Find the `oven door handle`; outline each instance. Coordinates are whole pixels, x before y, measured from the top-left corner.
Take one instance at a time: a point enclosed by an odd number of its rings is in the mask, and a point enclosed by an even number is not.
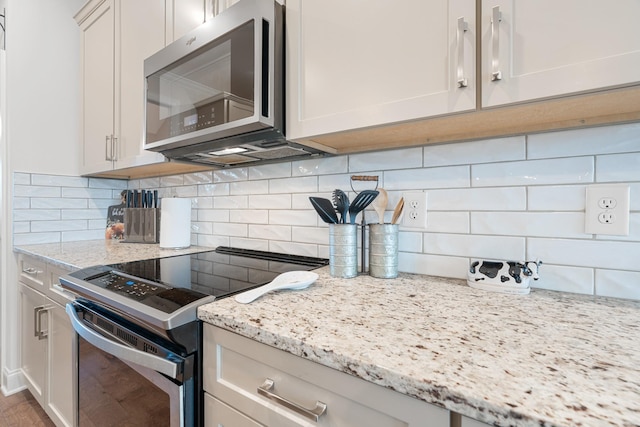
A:
[[[173,379],[177,379],[182,370],[182,363],[155,356],[127,346],[111,340],[98,333],[85,325],[79,317],[75,307],[72,303],[66,303],[66,310],[75,331],[84,339],[96,347],[120,359],[128,361],[151,369],[166,375]]]

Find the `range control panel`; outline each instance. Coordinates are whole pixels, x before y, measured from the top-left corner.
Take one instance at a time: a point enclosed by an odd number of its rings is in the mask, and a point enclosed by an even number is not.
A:
[[[157,294],[167,289],[167,288],[155,283],[151,284],[131,277],[120,275],[114,272],[112,272],[87,280],[91,283],[117,293],[139,301]]]

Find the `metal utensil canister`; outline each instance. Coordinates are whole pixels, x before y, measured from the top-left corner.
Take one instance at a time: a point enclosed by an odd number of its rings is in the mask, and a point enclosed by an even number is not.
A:
[[[398,224],[369,224],[369,275],[378,278],[396,278],[398,274]]]
[[[329,251],[330,271],[331,277],[350,278],[357,276],[357,224],[329,224]]]

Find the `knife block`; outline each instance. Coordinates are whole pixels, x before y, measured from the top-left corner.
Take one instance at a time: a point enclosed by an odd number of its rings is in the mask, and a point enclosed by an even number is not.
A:
[[[124,241],[130,243],[159,243],[160,215],[160,209],[156,208],[124,208]]]

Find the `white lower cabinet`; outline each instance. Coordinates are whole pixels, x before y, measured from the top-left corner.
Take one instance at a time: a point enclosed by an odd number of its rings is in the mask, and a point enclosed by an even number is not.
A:
[[[57,427],[74,426],[74,388],[73,384],[75,364],[73,346],[75,333],[64,309],[65,296],[60,293],[53,293],[49,283],[54,277],[56,281],[61,271],[26,257],[21,257],[19,264],[22,270],[20,276],[21,342],[21,366],[29,390]]]
[[[381,427],[448,427],[450,420],[449,411],[274,348],[206,323],[204,327],[203,380],[205,395],[205,427],[267,426],[276,427],[299,426],[343,427],[356,426]],[[315,422],[313,411],[326,404],[326,409]]]

